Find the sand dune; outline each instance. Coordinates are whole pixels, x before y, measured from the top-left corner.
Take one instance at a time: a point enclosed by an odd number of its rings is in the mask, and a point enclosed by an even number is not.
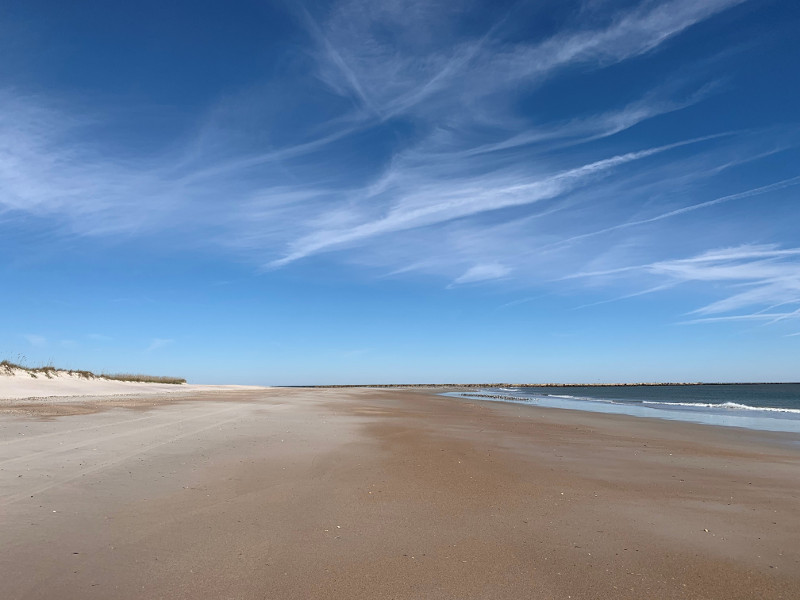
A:
[[[262,389],[255,386],[234,386],[150,383],[112,380],[99,376],[87,377],[75,372],[56,370],[46,372],[35,372],[19,368],[0,369],[0,401],[34,398],[136,395],[154,395],[184,393],[196,393],[242,389]]]

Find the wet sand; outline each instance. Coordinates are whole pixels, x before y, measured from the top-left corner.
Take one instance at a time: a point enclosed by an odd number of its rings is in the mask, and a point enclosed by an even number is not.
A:
[[[269,598],[453,598],[632,598],[798,598],[800,587],[800,447],[795,436],[442,397],[416,390],[266,389],[177,398],[93,400],[0,407],[0,598]]]

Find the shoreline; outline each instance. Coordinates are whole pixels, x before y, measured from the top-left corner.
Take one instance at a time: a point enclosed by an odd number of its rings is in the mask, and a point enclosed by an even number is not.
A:
[[[608,387],[680,387],[703,386],[745,386],[768,385],[800,385],[800,382],[782,381],[784,382],[656,382],[648,383],[644,382],[632,383],[496,383],[446,383],[432,384],[428,383],[412,384],[341,384],[282,386],[275,386],[290,389],[347,389],[351,388],[400,389],[420,389],[462,388],[466,389],[506,387],[537,388],[537,387],[548,388],[597,387],[603,388]]]
[[[475,393],[467,391],[453,391],[440,394],[452,398],[480,400],[557,410],[575,411],[593,414],[601,414],[686,423],[715,427],[734,428],[744,431],[765,431],[793,435],[796,442],[800,443],[800,418],[794,417],[799,413],[798,409],[787,409],[741,405],[737,408],[726,407],[724,403],[718,405],[643,401],[638,403],[592,398],[568,398],[545,395],[541,397],[525,398],[504,394],[488,393]],[[670,408],[657,408],[656,405],[668,404]]]
[[[465,388],[461,391],[452,390],[441,392],[447,385],[423,388],[386,386],[381,387],[363,386],[307,386],[301,387],[283,386],[267,387],[240,385],[202,385],[184,384],[183,389],[179,386],[173,386],[168,391],[145,389],[121,393],[68,394],[64,393],[50,396],[4,397],[0,388],[0,414],[39,417],[45,418],[94,413],[117,408],[145,408],[152,406],[160,406],[193,400],[196,395],[214,394],[233,399],[246,397],[250,394],[262,391],[285,391],[289,393],[312,390],[402,392],[426,394],[462,401],[473,401],[535,408],[540,410],[582,413],[591,418],[594,414],[614,418],[664,422],[695,426],[737,430],[746,433],[762,433],[780,436],[785,444],[800,445],[800,432],[793,428],[761,427],[719,422],[727,418],[732,421],[758,419],[748,415],[716,416],[712,419],[682,418],[673,414],[698,414],[693,411],[651,409],[633,404],[610,404],[615,408],[641,408],[654,414],[638,414],[634,411],[604,409],[605,402],[601,400],[582,401],[578,399],[563,400],[557,397],[547,397],[530,401],[505,394],[473,393],[473,388]],[[778,418],[777,422],[789,422],[793,424],[795,420]],[[156,384],[136,384],[142,386],[161,387]],[[760,409],[756,408],[752,411],[764,410],[770,412],[770,408]],[[547,405],[546,401],[556,401],[554,405]]]
[[[441,394],[442,397],[470,401],[480,404],[519,407],[525,409],[529,408],[542,413],[549,419],[557,420],[561,417],[565,420],[589,423],[601,422],[605,425],[622,429],[633,428],[632,434],[641,433],[635,430],[640,428],[647,429],[649,424],[656,429],[664,428],[672,434],[679,435],[688,439],[711,436],[716,441],[727,441],[728,436],[732,436],[744,445],[752,443],[781,447],[788,450],[800,452],[800,436],[795,432],[752,428],[748,427],[708,423],[663,417],[643,416],[622,413],[608,412],[578,408],[567,408],[547,406],[532,403],[500,401],[482,397],[464,397]],[[566,415],[573,413],[575,418]],[[558,415],[564,413],[563,418]]]

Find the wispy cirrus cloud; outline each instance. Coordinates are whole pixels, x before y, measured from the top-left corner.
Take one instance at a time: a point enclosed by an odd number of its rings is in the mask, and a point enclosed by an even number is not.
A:
[[[692,282],[744,287],[701,309],[709,317],[794,298],[790,255],[757,258],[756,247],[777,251],[776,245],[741,245],[743,241],[775,242],[777,226],[766,227],[766,210],[748,217],[763,224],[758,235],[746,236],[740,219],[728,218],[740,205],[776,202],[785,213],[799,175],[774,166],[755,176],[738,175],[763,158],[775,157],[797,145],[799,134],[789,126],[779,135],[768,127],[731,131],[697,116],[697,110],[726,92],[719,71],[699,62],[658,69],[660,76],[618,88],[613,84],[584,89],[584,76],[596,77],[617,65],[654,60],[681,42],[681,35],[738,5],[744,0],[633,2],[622,8],[605,4],[593,12],[576,11],[556,27],[531,27],[533,6],[483,12],[480,19],[464,19],[475,7],[469,2],[384,1],[348,0],[320,9],[292,8],[309,44],[291,56],[292,69],[223,97],[196,117],[194,129],[153,150],[121,156],[102,143],[102,136],[86,134],[104,118],[50,99],[9,89],[0,94],[0,212],[9,220],[22,213],[55,225],[59,232],[79,236],[157,236],[177,246],[177,239],[224,250],[266,269],[301,268],[304,261],[320,260],[385,276],[435,275],[446,285],[479,284],[526,288],[541,284],[563,285],[563,273],[583,273],[566,281],[578,285],[629,278],[637,281],[609,295],[618,299]],[[709,247],[739,247],[747,256],[690,262],[675,256],[703,257]],[[568,80],[562,108],[545,94],[549,85],[562,85]],[[701,229],[693,218],[714,220],[715,226]],[[155,339],[153,350],[170,342]]]
[[[579,273],[570,277],[607,279],[628,278],[632,277],[639,281],[643,275],[660,280],[667,286],[692,283],[714,283],[727,291],[726,297],[695,309],[692,314],[701,315],[685,322],[694,323],[731,321],[761,321],[773,323],[783,320],[800,318],[800,309],[776,312],[775,308],[800,304],[800,248],[783,248],[770,244],[746,245],[707,251],[692,257],[618,268],[604,271]]]
[[[561,31],[546,39],[510,44],[505,41],[506,29],[514,24],[507,14],[497,14],[494,25],[474,36],[465,36],[458,26],[458,13],[468,8],[447,3],[393,2],[340,2],[326,15],[315,17],[305,9],[299,9],[300,20],[318,46],[317,57],[322,79],[337,93],[356,96],[358,106],[330,119],[321,136],[284,136],[279,145],[268,151],[248,152],[229,147],[222,155],[208,136],[235,140],[242,132],[226,132],[222,120],[201,124],[202,144],[187,141],[185,149],[138,157],[115,158],[83,135],[87,125],[97,125],[97,117],[86,118],[87,111],[71,113],[42,98],[6,90],[0,97],[0,180],[3,184],[0,206],[8,210],[62,217],[73,234],[147,233],[175,226],[177,214],[183,227],[228,222],[221,213],[241,214],[248,221],[255,197],[268,198],[270,207],[280,207],[281,188],[289,185],[308,201],[293,203],[298,212],[324,203],[327,212],[350,213],[349,221],[359,221],[359,206],[354,207],[352,182],[337,190],[324,179],[297,187],[295,178],[286,176],[286,163],[334,147],[352,135],[376,126],[376,121],[414,109],[412,118],[427,122],[444,112],[459,114],[461,136],[455,137],[433,179],[451,179],[454,186],[466,190],[475,183],[462,175],[448,173],[448,163],[464,152],[485,153],[527,143],[515,133],[487,144],[470,142],[471,128],[485,121],[513,123],[517,118],[505,108],[488,116],[486,106],[473,114],[470,108],[481,98],[504,89],[510,80],[536,83],[543,75],[579,62],[599,66],[650,51],[679,32],[735,4],[736,0],[697,3],[675,0],[664,7],[646,3],[626,13],[613,13],[600,28],[576,25],[574,31]],[[698,91],[688,101],[650,96],[625,108],[575,120],[569,126],[527,133],[530,140],[564,137],[609,135],[653,117],[695,102],[704,92]],[[260,238],[261,253],[279,252],[282,242],[288,250],[273,264],[287,264],[295,256],[307,255],[322,233],[288,231],[285,236],[264,234]],[[496,188],[511,188],[520,177],[497,170],[485,174]],[[407,203],[402,186],[393,193],[367,199],[389,205]],[[390,225],[392,220],[416,220],[399,210],[383,225],[362,223],[358,235]],[[415,141],[417,156],[437,137],[436,130]],[[288,238],[292,235],[306,237],[306,251]],[[230,111],[216,110],[209,118],[229,120]],[[392,165],[380,179],[399,178]],[[219,203],[221,194],[228,200],[223,210]]]
[[[48,345],[48,341],[46,337],[42,335],[36,334],[23,334],[23,338],[27,340],[30,345],[36,348],[42,348]]]
[[[629,12],[610,14],[602,27],[576,25],[573,30],[562,31],[548,38],[521,43],[507,43],[503,29],[514,29],[514,17],[508,13],[496,14],[494,24],[479,35],[465,41],[454,26],[453,14],[465,9],[468,3],[406,1],[400,2],[369,2],[365,0],[351,0],[337,4],[321,27],[304,16],[318,45],[318,58],[322,78],[340,93],[353,95],[382,114],[396,114],[424,104],[427,111],[433,104],[443,109],[448,103],[439,104],[431,99],[438,93],[468,97],[472,102],[520,83],[537,84],[556,71],[578,64],[603,66],[647,53],[688,28],[745,0],[712,0],[700,3],[684,0],[657,3],[645,2]],[[397,52],[399,42],[404,52]]]
[[[384,216],[342,229],[318,230],[292,243],[288,254],[271,264],[277,267],[338,246],[389,233],[428,226],[481,213],[529,204],[561,195],[583,181],[625,164],[651,156],[674,147],[670,146],[648,149],[607,158],[540,178],[521,177],[515,181],[506,173],[494,180],[490,177],[472,178],[464,177],[462,181],[414,180],[414,189],[405,189],[396,194],[400,199]],[[408,177],[403,177],[403,182],[408,184]]]
[[[601,229],[564,238],[555,243],[554,246],[567,245],[588,238],[638,226],[649,224],[683,215],[702,209],[733,201],[752,198],[794,186],[800,185],[800,175],[766,185],[694,204],[673,209],[656,215],[615,224]]]
[[[176,341],[174,339],[166,338],[154,338],[144,351],[148,352],[152,352],[170,345]]]
[[[103,334],[93,333],[84,335],[88,339],[97,342],[108,342],[114,339],[110,336]]]
[[[511,273],[511,269],[504,265],[496,263],[490,263],[488,264],[477,264],[470,268],[464,273],[458,277],[453,282],[454,285],[479,282],[502,278]]]

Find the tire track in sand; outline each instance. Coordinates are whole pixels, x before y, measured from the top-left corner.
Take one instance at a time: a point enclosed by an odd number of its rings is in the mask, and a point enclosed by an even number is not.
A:
[[[236,416],[231,418],[201,427],[197,429],[174,436],[169,439],[153,443],[130,452],[114,459],[84,470],[77,474],[39,487],[35,489],[6,496],[0,496],[0,506],[7,506],[57,487],[68,484],[84,477],[132,459],[152,450],[190,436],[196,435],[203,432],[226,424],[241,419],[243,416]],[[241,407],[236,406],[223,411],[219,411],[212,414],[219,414],[219,412],[227,412]]]
[[[46,456],[53,456],[69,452],[73,450],[114,439],[153,431],[174,425],[179,425],[183,423],[227,412],[238,407],[223,409],[213,412],[168,422],[141,429],[137,429],[123,433],[117,433],[103,436],[84,441],[77,444],[70,444],[69,447],[49,449],[1,460],[0,465],[5,465],[21,461],[34,459]],[[135,419],[127,422],[132,423],[140,419]]]

